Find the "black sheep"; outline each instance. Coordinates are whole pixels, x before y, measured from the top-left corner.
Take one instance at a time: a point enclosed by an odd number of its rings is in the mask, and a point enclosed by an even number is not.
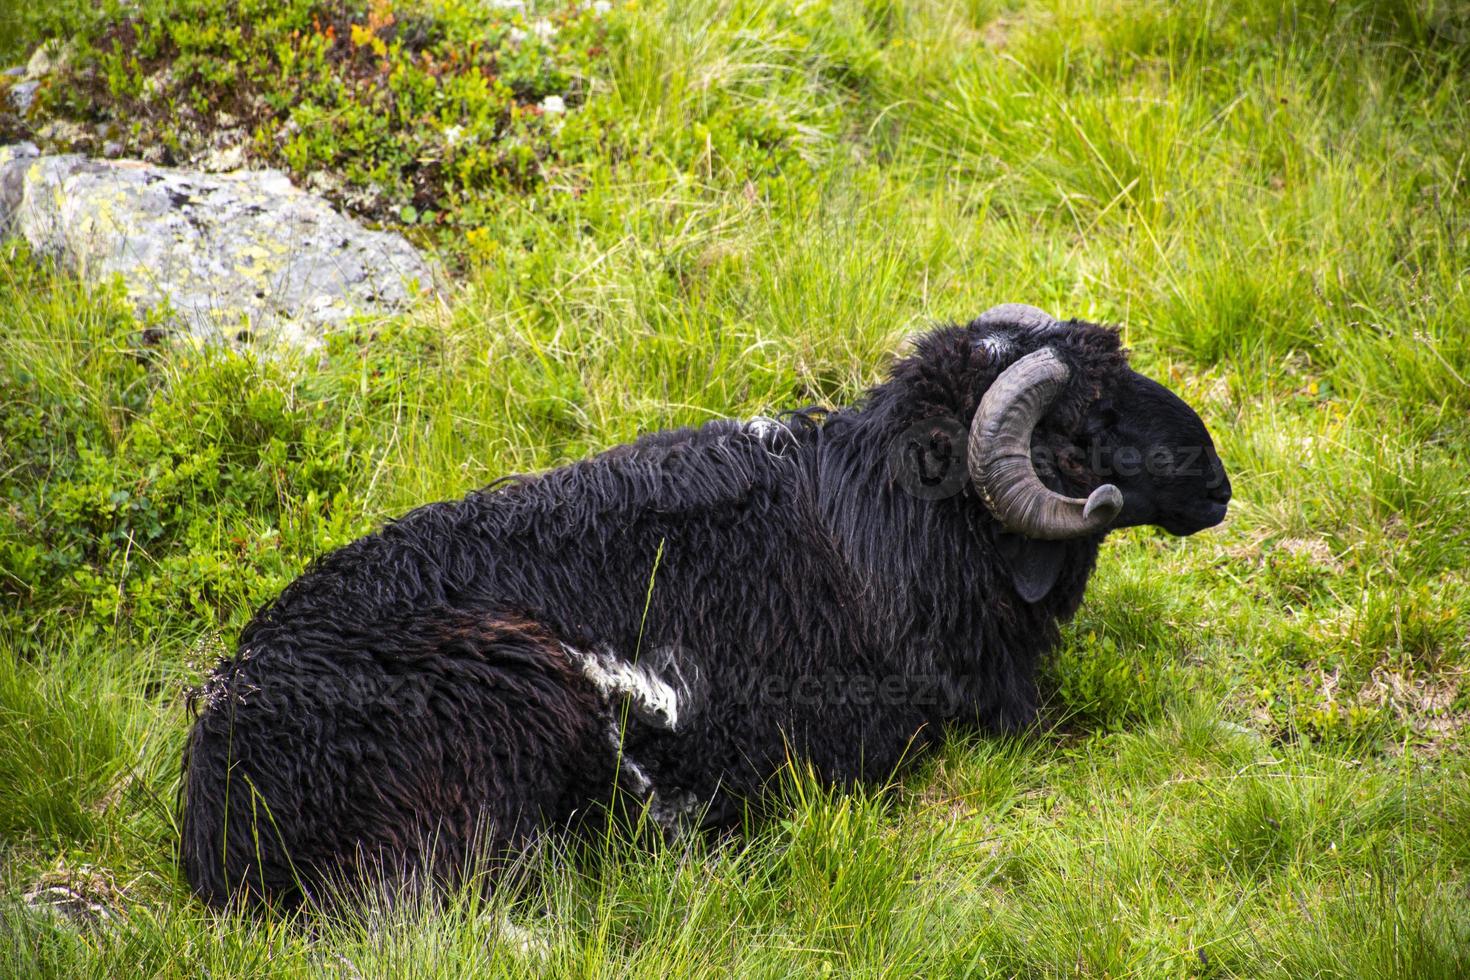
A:
[[[451,881],[472,854],[513,857],[547,830],[631,800],[663,827],[731,827],[791,757],[834,784],[884,778],[955,724],[1001,733],[1027,725],[1037,712],[1036,667],[1078,605],[1106,531],[1146,523],[1185,535],[1223,520],[1230,486],[1202,421],[1177,396],[1129,369],[1116,331],[1008,304],[968,324],[928,332],[855,407],[657,433],[539,476],[511,478],[459,501],[428,505],[321,559],[256,616],[204,685],[184,760],[181,860],[191,885],[206,901],[292,901],[370,868],[395,876],[422,870]]]

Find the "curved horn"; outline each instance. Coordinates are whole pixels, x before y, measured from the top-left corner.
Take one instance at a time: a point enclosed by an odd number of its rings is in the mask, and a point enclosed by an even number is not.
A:
[[[983,397],[971,427],[968,444],[968,473],[987,507],[1006,529],[1036,539],[1061,540],[1103,532],[1114,519],[1123,506],[1122,492],[1113,484],[1103,484],[1084,499],[1067,497],[1044,486],[1034,470],[1030,447],[1033,428],[1068,380],[1071,371],[1049,347],[1024,356],[1002,372]]]
[[[1002,325],[1013,325],[1028,329],[1048,328],[1058,325],[1058,320],[1040,308],[1026,304],[1008,303],[995,306],[981,314],[977,321],[983,326]]]

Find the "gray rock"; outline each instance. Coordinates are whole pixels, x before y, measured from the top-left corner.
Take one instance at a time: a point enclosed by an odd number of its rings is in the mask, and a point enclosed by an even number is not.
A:
[[[39,45],[29,59],[25,71],[25,77],[29,79],[38,79],[50,74],[67,63],[67,53],[64,46],[60,42],[52,41]]]
[[[245,164],[245,146],[238,144],[217,146],[208,152],[200,163],[201,168],[205,171],[214,173],[238,170]]]
[[[434,288],[432,268],[400,234],[369,230],[335,212],[324,199],[295,188],[282,172],[267,170],[209,174],[147,165],[139,162],[91,160],[79,155],[41,155],[33,143],[0,148],[0,236],[21,235],[35,250],[90,281],[107,281],[120,274],[130,296],[141,309],[166,308],[180,327],[203,339],[231,338],[248,328],[251,334],[313,347],[324,331],[354,316],[387,313],[408,308],[416,293]]]
[[[8,99],[13,107],[21,114],[27,113],[34,102],[35,96],[41,82],[32,80],[18,82],[10,86],[7,95]]]

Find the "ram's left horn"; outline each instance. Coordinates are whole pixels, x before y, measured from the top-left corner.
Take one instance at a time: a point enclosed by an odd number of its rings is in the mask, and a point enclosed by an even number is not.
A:
[[[1005,325],[1018,326],[1030,330],[1046,329],[1058,326],[1060,321],[1040,308],[1026,304],[1008,303],[995,306],[982,313],[978,319],[978,323],[983,326],[996,326]]]
[[[1100,485],[1086,499],[1069,497],[1046,488],[1035,472],[1030,447],[1034,427],[1066,383],[1071,371],[1050,347],[1024,356],[1002,372],[983,397],[971,427],[968,442],[968,469],[972,480],[986,506],[1006,529],[1036,539],[1061,540],[1101,533],[1113,522],[1123,505],[1122,492],[1113,484]]]

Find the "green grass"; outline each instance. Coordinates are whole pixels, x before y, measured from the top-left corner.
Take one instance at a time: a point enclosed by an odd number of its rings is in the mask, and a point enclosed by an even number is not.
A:
[[[456,219],[479,215],[462,290],[403,322],[362,324],[310,358],[145,348],[116,294],[84,291],[7,245],[0,263],[0,974],[61,976],[712,975],[1463,976],[1470,972],[1470,520],[1470,85],[1467,12],[1445,2],[1236,3],[641,0],[608,13],[614,28],[536,181],[467,191]],[[960,741],[891,787],[833,795],[794,775],[778,819],[732,842],[660,847],[609,841],[596,861],[547,857],[542,886],[509,912],[547,943],[546,960],[501,940],[498,912],[463,901],[335,924],[214,915],[189,899],[172,856],[185,692],[251,613],[318,554],[421,502],[459,495],[504,473],[552,466],[651,429],[854,397],[912,331],[1011,299],[1124,325],[1138,366],[1182,393],[1207,418],[1237,490],[1226,526],[1185,541],[1138,529],[1108,542],[1087,600],[1048,672],[1050,726],[1020,739]],[[95,930],[48,922],[19,901],[34,884],[64,882],[115,907]],[[40,8],[0,24],[0,44],[21,52],[39,30],[86,22]]]

